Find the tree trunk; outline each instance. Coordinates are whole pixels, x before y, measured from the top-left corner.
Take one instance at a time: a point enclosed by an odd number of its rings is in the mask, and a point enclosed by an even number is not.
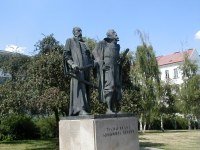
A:
[[[188,122],[188,130],[191,130],[191,121],[189,117]]]
[[[175,125],[175,131],[177,128],[176,116],[174,121]]]
[[[56,129],[57,127],[56,137],[58,137],[59,133],[59,114],[57,109],[54,109],[54,113],[56,121]]]
[[[200,129],[200,120],[198,119],[197,118],[198,125],[198,129]]]
[[[142,117],[143,119],[142,115],[143,117],[142,113],[139,120],[140,126],[139,130],[142,131],[143,131],[143,129],[142,126],[143,128],[142,123]]]
[[[143,128],[143,132],[147,131],[146,130],[146,119],[144,122]]]
[[[163,116],[161,114],[161,123],[160,121],[161,125],[160,123],[161,127],[162,132],[164,132],[163,121]]]

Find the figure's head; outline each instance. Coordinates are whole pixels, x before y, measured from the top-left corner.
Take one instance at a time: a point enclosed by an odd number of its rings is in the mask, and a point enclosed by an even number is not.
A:
[[[119,41],[119,38],[116,32],[112,29],[108,30],[107,34],[106,32],[107,38],[112,39],[118,41]]]
[[[82,31],[80,27],[74,27],[72,32],[75,38],[76,37],[82,39]]]

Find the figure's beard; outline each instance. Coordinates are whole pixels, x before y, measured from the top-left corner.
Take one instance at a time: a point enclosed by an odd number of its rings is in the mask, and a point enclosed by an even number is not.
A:
[[[82,36],[80,36],[76,38],[80,41],[82,40]]]
[[[82,37],[82,35],[77,35],[79,36],[75,36],[79,41],[83,40]]]

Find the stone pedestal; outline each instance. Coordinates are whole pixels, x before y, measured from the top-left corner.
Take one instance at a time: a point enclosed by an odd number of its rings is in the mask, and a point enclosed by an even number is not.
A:
[[[63,118],[59,123],[59,142],[60,150],[139,150],[138,127],[138,123],[136,118],[130,115],[102,115],[98,116],[83,116],[71,117]]]

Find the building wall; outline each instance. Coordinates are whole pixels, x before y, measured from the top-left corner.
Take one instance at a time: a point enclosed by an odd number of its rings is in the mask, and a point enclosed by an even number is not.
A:
[[[161,66],[159,66],[159,67],[161,74],[161,80],[166,82],[168,80],[172,82],[173,83],[177,84],[181,84],[183,83],[182,76],[182,72],[180,68],[180,67],[183,63],[184,62],[179,62],[177,63],[169,64]],[[198,66],[198,69],[197,74],[200,74],[200,57],[197,51],[198,50],[194,50],[190,57],[190,60],[194,61]],[[174,78],[174,69],[176,69],[177,67],[178,74],[178,78]],[[165,71],[168,70],[169,72],[169,79],[166,79],[166,75]]]
[[[180,68],[181,63],[174,63],[172,64],[164,65],[159,67],[161,74],[161,80],[166,82],[167,81],[169,80],[170,81],[173,83],[177,84],[181,84],[183,83],[182,76],[182,72]],[[174,78],[174,69],[177,69],[178,77],[176,78]],[[170,78],[166,79],[166,70],[170,71],[169,72],[169,77]]]

